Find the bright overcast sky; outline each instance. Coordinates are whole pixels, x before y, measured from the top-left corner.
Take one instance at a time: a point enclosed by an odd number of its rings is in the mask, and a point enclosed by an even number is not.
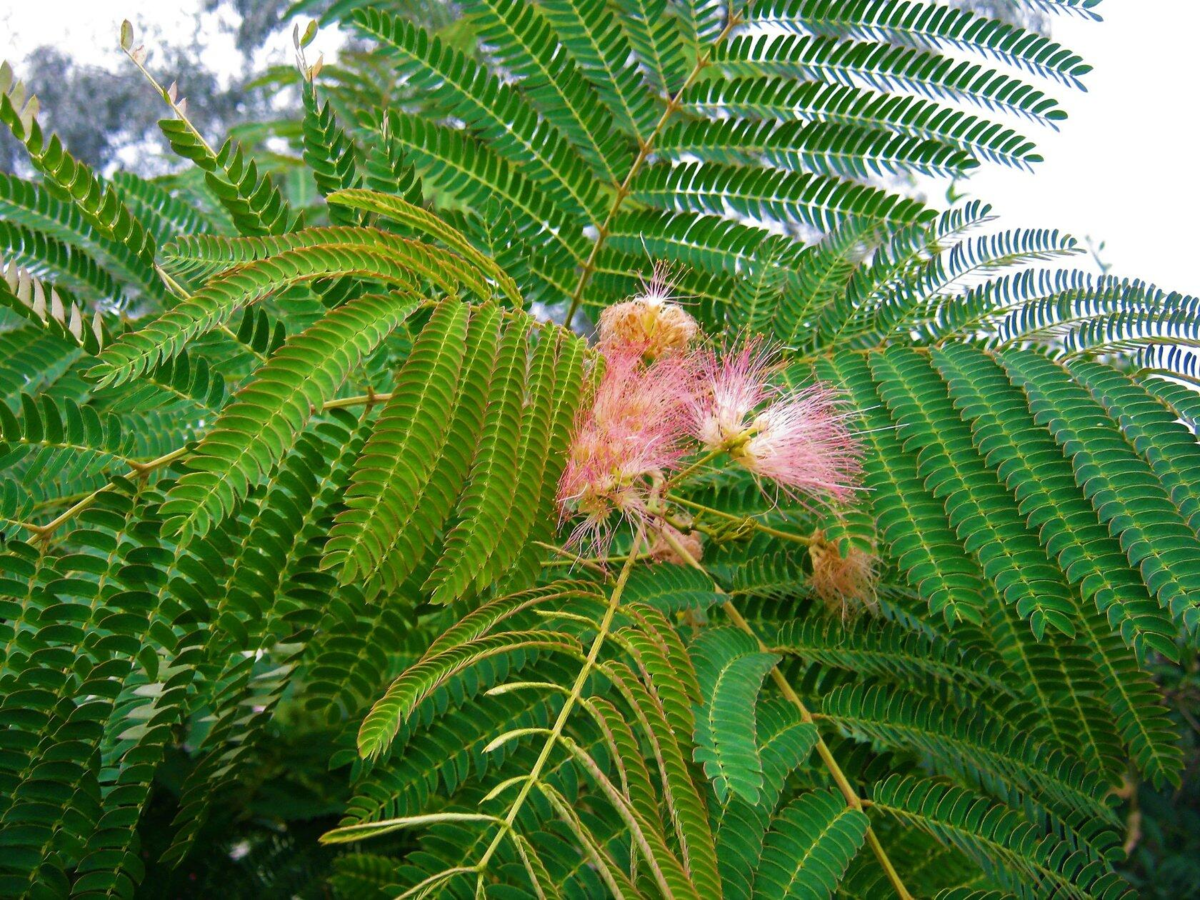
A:
[[[1195,216],[1200,213],[1200,178],[1196,170],[1196,36],[1200,31],[1200,3],[1195,0],[1108,0],[1100,6],[1106,22],[1097,25],[1060,16],[1054,20],[1054,37],[1079,53],[1095,69],[1087,78],[1088,94],[1051,87],[1071,115],[1059,134],[1026,122],[1021,127],[1036,141],[1045,160],[1032,174],[987,165],[969,184],[973,194],[992,203],[1007,225],[1054,227],[1107,243],[1103,255],[1118,274],[1147,279],[1164,288],[1200,294],[1200,251]],[[29,47],[52,41],[87,59],[116,65],[116,27],[122,18],[157,24],[169,36],[188,32],[198,0],[0,0],[0,56],[18,61]],[[210,16],[201,35],[212,69],[239,64],[230,37],[219,33],[219,22]],[[287,37],[280,36],[277,47],[267,48],[272,61],[285,62],[290,56]]]

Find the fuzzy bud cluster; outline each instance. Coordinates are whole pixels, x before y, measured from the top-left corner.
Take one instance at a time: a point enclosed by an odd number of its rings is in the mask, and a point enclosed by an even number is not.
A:
[[[672,300],[673,285],[664,267],[656,266],[651,278],[643,284],[643,290],[631,299],[607,308],[602,312],[599,324],[599,346],[604,353],[633,351],[651,359],[684,354],[699,332],[699,325],[688,312]]]
[[[877,607],[875,588],[877,573],[877,560],[874,555],[854,545],[847,546],[844,552],[836,545],[826,540],[823,532],[817,531],[808,552],[812,563],[811,589],[831,613],[838,613],[843,619],[867,611],[875,611]]]

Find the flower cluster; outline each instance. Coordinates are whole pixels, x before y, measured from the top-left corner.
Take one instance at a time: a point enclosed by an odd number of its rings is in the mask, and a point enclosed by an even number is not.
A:
[[[571,536],[571,544],[589,542],[604,556],[617,521],[641,521],[665,502],[664,487],[686,457],[699,450],[714,458],[724,455],[802,504],[843,502],[854,494],[859,476],[859,447],[850,430],[837,392],[823,383],[795,390],[778,385],[779,353],[764,341],[749,338],[721,351],[695,346],[699,329],[694,319],[671,299],[671,284],[658,268],[640,295],[606,310],[600,320],[599,348],[605,365],[592,399],[577,423],[558,495],[562,518],[583,517]],[[667,547],[658,547],[658,557],[668,556]]]
[[[844,501],[852,497],[859,473],[859,448],[847,425],[848,414],[840,408],[838,393],[825,384],[816,384],[800,390],[789,390],[774,385],[770,379],[777,366],[777,355],[763,340],[749,339],[727,354],[705,353],[701,368],[701,384],[692,401],[694,435],[709,452],[724,451],[755,475],[772,481],[795,500]]]

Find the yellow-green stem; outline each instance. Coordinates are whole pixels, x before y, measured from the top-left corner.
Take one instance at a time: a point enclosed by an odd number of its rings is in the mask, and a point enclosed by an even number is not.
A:
[[[674,495],[667,495],[666,499],[672,503],[700,512],[744,524],[765,534],[807,546],[813,543],[813,537],[783,531],[761,523],[749,516],[740,516],[717,509]]]
[[[29,531],[45,542],[60,527],[75,516],[91,506],[101,494],[111,490],[112,482],[86,495],[46,525],[40,525],[12,520],[16,526]],[[186,455],[189,447],[184,446],[145,463],[130,461],[130,476],[143,476]],[[322,410],[327,410],[388,401],[392,394],[371,394],[328,401],[322,405]]]
[[[48,541],[52,533],[72,518],[92,505],[100,495],[110,490],[114,486],[110,483],[88,494],[57,517],[45,525],[38,525],[31,523],[17,522],[18,526],[31,532],[44,542]],[[187,448],[183,447],[145,463],[130,462],[131,476],[144,475],[177,459],[186,454]]]
[[[664,493],[669,490],[727,451],[723,448],[717,448],[706,453],[689,465],[675,473],[663,483],[662,489]]]
[[[580,700],[584,686],[595,665],[609,632],[624,590],[643,542],[644,528],[639,528],[635,536],[627,559],[611,592],[607,606],[588,654],[539,755],[504,819],[505,825],[497,834],[478,863],[480,884],[488,863],[506,834],[506,829],[511,829],[530,792],[537,782],[563,732],[567,721],[574,707]]]
[[[596,561],[589,560],[576,554],[552,544],[535,540],[533,544],[538,547],[555,553],[563,558],[564,562],[569,561],[573,564],[578,564],[608,579],[608,571]]]

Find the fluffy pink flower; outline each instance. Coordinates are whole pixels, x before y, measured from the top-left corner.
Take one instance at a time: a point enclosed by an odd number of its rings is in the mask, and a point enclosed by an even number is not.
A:
[[[784,391],[770,382],[778,360],[773,348],[758,339],[749,339],[736,349],[720,355],[710,353],[703,362],[701,384],[692,405],[692,431],[708,450],[726,450],[731,457],[757,476],[774,481],[795,499],[812,499],[824,502],[845,500],[853,495],[860,472],[860,448],[847,426],[848,415],[841,407],[837,392],[821,383],[802,390]]]
[[[705,352],[699,359],[700,381],[692,403],[693,434],[710,450],[726,449],[744,436],[754,418],[756,409],[775,392],[768,380],[775,366],[775,355],[765,343],[756,338],[742,342],[740,348],[719,354],[712,351]]]
[[[861,473],[860,448],[847,426],[847,413],[841,408],[838,394],[825,384],[816,384],[803,390],[786,394],[766,407],[755,419],[747,439],[731,450],[731,455],[754,474],[774,481],[794,496],[798,494],[822,501],[845,501],[853,496]]]
[[[559,483],[558,502],[563,520],[578,514],[584,518],[572,534],[570,543],[593,543],[602,556],[611,540],[615,518],[638,519],[644,516],[651,486],[677,465],[686,451],[688,401],[693,376],[687,359],[669,356],[644,365],[639,353],[613,352],[606,357],[606,365],[591,404],[577,423],[566,467]]]

